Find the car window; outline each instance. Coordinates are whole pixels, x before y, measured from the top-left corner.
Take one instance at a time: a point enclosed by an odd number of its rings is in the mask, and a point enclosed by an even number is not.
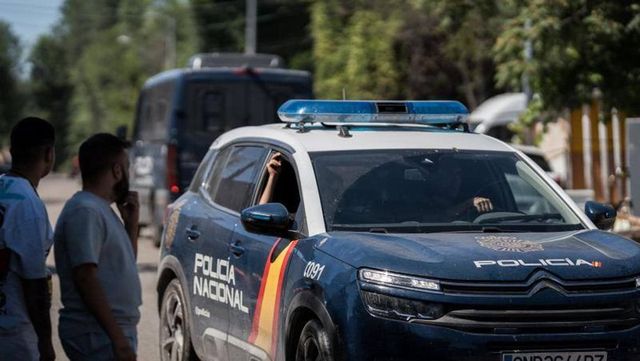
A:
[[[312,159],[326,222],[328,230],[365,230],[378,229],[393,232],[417,232],[471,230],[480,230],[487,226],[514,231],[558,231],[583,228],[578,217],[544,181],[538,174],[514,153],[507,152],[444,150],[378,150],[313,153]]]
[[[201,185],[203,184],[206,171],[208,170],[212,162],[216,157],[217,150],[210,150],[205,156],[201,162],[194,176],[191,184],[189,188],[192,191],[197,192]]]
[[[271,195],[267,202],[280,203],[286,207],[290,214],[294,215],[298,211],[300,204],[300,196],[298,184],[298,178],[292,164],[286,155],[282,154],[278,157],[281,164],[275,183],[272,186]],[[256,203],[259,203],[268,185],[269,172],[265,166],[261,182],[261,186],[256,198]],[[279,152],[272,152],[269,157],[273,157]]]
[[[239,212],[247,206],[258,178],[259,172],[264,162],[267,152],[265,148],[257,146],[237,146],[231,149],[227,160],[218,176],[215,169],[210,183],[216,187],[211,191],[213,201],[218,204],[229,209]],[[219,176],[219,180],[213,179]]]

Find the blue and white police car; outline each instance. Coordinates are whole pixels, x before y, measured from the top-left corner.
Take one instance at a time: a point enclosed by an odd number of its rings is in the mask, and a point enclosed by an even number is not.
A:
[[[167,211],[157,287],[161,322],[159,334],[162,360],[329,361],[336,360],[612,361],[640,359],[640,245],[601,229],[610,228],[617,214],[610,206],[589,202],[582,211],[530,158],[498,140],[469,132],[465,122],[468,110],[459,102],[445,101],[320,101],[290,100],[279,109],[280,124],[239,128],[223,134],[212,144],[189,188]]]

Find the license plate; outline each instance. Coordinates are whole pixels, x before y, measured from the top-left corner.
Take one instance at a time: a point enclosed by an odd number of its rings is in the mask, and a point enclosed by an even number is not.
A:
[[[607,361],[607,352],[603,351],[592,351],[590,352],[548,352],[526,353],[504,353],[502,356],[502,361]]]

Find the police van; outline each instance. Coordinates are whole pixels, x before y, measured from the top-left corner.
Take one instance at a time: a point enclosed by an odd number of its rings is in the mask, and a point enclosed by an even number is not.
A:
[[[140,195],[140,224],[150,228],[158,243],[167,205],[179,197],[189,185],[200,162],[211,144],[220,134],[237,127],[277,122],[276,110],[288,99],[313,97],[312,80],[309,72],[283,68],[283,60],[278,56],[263,54],[248,55],[244,54],[213,53],[194,55],[190,60],[187,68],[169,70],[156,75],[147,80],[140,94],[133,133],[131,185]]]
[[[582,211],[538,165],[519,151],[494,138],[468,132],[466,107],[455,101],[324,101],[290,100],[279,109],[280,124],[238,128],[222,135],[212,144],[187,192],[172,204],[163,236],[157,286],[160,317],[160,349],[162,360],[327,361],[336,360],[612,361],[640,359],[640,245],[607,231],[617,217],[614,208],[589,201]]]

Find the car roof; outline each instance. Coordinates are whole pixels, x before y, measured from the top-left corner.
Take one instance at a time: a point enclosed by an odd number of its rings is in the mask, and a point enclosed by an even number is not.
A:
[[[212,148],[219,148],[232,142],[261,140],[290,147],[293,151],[312,152],[360,150],[371,149],[446,149],[498,151],[515,151],[510,146],[494,138],[481,134],[469,133],[456,130],[446,130],[435,127],[400,126],[350,127],[348,137],[339,136],[339,132],[335,127],[315,125],[305,127],[304,133],[294,127],[288,127],[283,123],[278,123],[259,126],[253,126],[237,128],[222,135],[212,144]]]

